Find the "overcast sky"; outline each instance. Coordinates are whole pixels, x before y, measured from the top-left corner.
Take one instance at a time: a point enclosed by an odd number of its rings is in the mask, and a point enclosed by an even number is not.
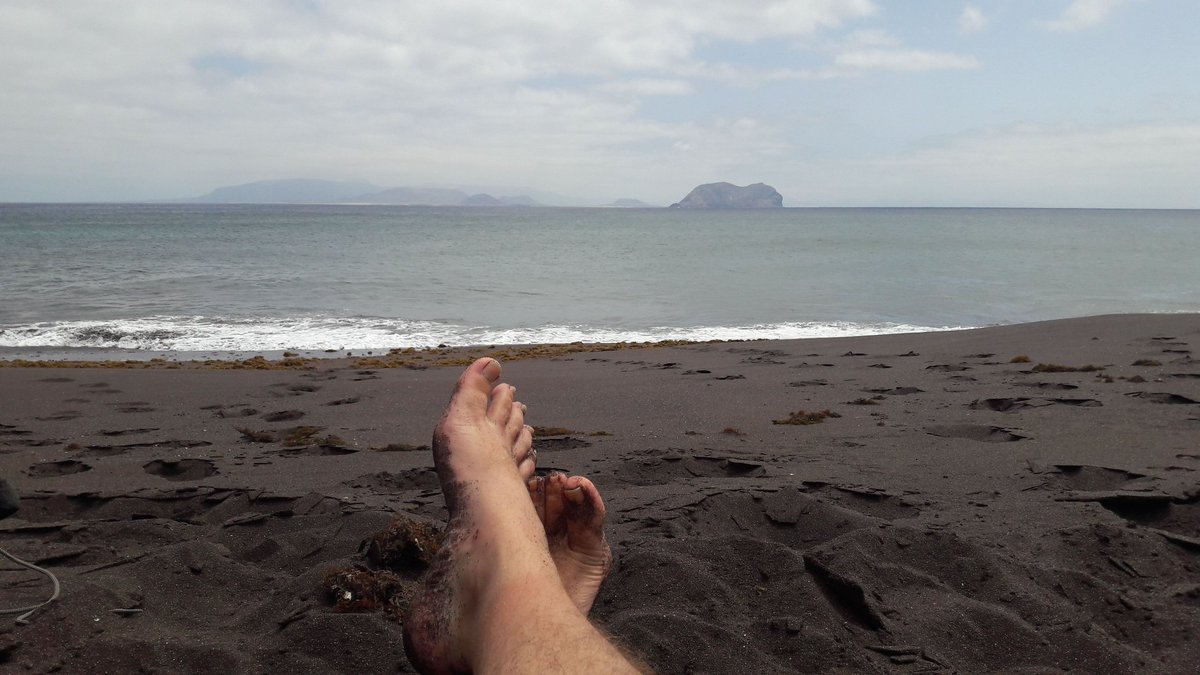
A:
[[[765,182],[781,190],[789,206],[1035,206],[1200,208],[1200,3],[1189,0],[572,0],[235,0],[0,0],[0,201],[120,201],[199,195],[219,186],[286,177],[367,180],[382,186],[440,184],[529,186],[599,203],[626,196],[668,205],[704,181]]]

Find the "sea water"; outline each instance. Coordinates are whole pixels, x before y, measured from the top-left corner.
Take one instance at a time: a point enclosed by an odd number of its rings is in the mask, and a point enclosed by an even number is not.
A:
[[[790,338],[934,330],[1108,313],[1200,311],[1200,211],[1015,209],[797,209],[694,211],[663,209],[496,208],[315,205],[0,205],[0,356],[94,354],[115,349],[144,354],[273,352],[283,350],[384,350],[395,347],[625,340]]]

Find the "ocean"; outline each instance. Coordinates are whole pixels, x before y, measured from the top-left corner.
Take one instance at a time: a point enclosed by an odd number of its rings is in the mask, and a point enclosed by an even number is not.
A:
[[[736,211],[686,211],[665,209],[416,207],[335,205],[0,204],[0,357],[119,358],[337,351],[361,353],[413,346],[820,337],[949,329],[1108,313],[1145,312],[1200,312],[1200,211],[1017,209],[783,209]]]

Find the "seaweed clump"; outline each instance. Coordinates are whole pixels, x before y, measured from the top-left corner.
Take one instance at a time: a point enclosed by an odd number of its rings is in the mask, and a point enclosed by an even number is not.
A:
[[[1084,372],[1093,372],[1105,370],[1105,366],[1098,366],[1090,364],[1076,367],[1050,363],[1039,363],[1033,367],[1032,372],[1037,373]]]
[[[387,530],[376,533],[363,542],[360,551],[365,553],[367,560],[375,566],[399,573],[418,575],[428,567],[441,547],[443,533],[431,523],[414,521],[397,515]]]
[[[334,611],[340,613],[362,613],[379,611],[390,618],[398,620],[407,608],[412,594],[406,590],[399,576],[384,570],[373,570],[358,566],[353,567],[330,569],[322,580],[322,586],[334,603]]]
[[[781,419],[773,420],[773,424],[780,425],[810,425],[822,423],[828,418],[840,418],[841,414],[827,409],[819,411],[811,412],[801,410],[791,413],[788,417]]]
[[[333,605],[333,611],[341,613],[360,613],[379,612],[390,619],[399,620],[408,608],[414,593],[418,577],[429,567],[442,544],[444,533],[431,523],[414,521],[398,515],[386,530],[375,533],[361,543],[359,553],[364,560],[350,567],[334,568],[327,571],[321,582],[322,588]]]

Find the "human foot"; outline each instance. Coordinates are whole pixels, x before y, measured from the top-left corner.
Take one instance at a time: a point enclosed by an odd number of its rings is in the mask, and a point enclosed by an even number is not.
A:
[[[538,476],[528,481],[527,486],[537,514],[542,521],[551,555],[562,583],[571,599],[582,614],[588,614],[603,582],[611,567],[612,554],[603,532],[606,511],[603,501],[595,485],[587,478],[555,472],[545,476]]]
[[[523,421],[524,406],[514,400],[515,388],[499,383],[500,365],[493,359],[480,359],[467,368],[460,378],[445,413],[434,432],[433,457],[450,517],[443,546],[434,560],[404,619],[405,648],[410,660],[423,673],[469,672],[480,644],[486,640],[480,618],[494,614],[490,609],[516,586],[553,584],[556,578],[541,525],[522,485],[523,464],[532,473],[531,436]]]

